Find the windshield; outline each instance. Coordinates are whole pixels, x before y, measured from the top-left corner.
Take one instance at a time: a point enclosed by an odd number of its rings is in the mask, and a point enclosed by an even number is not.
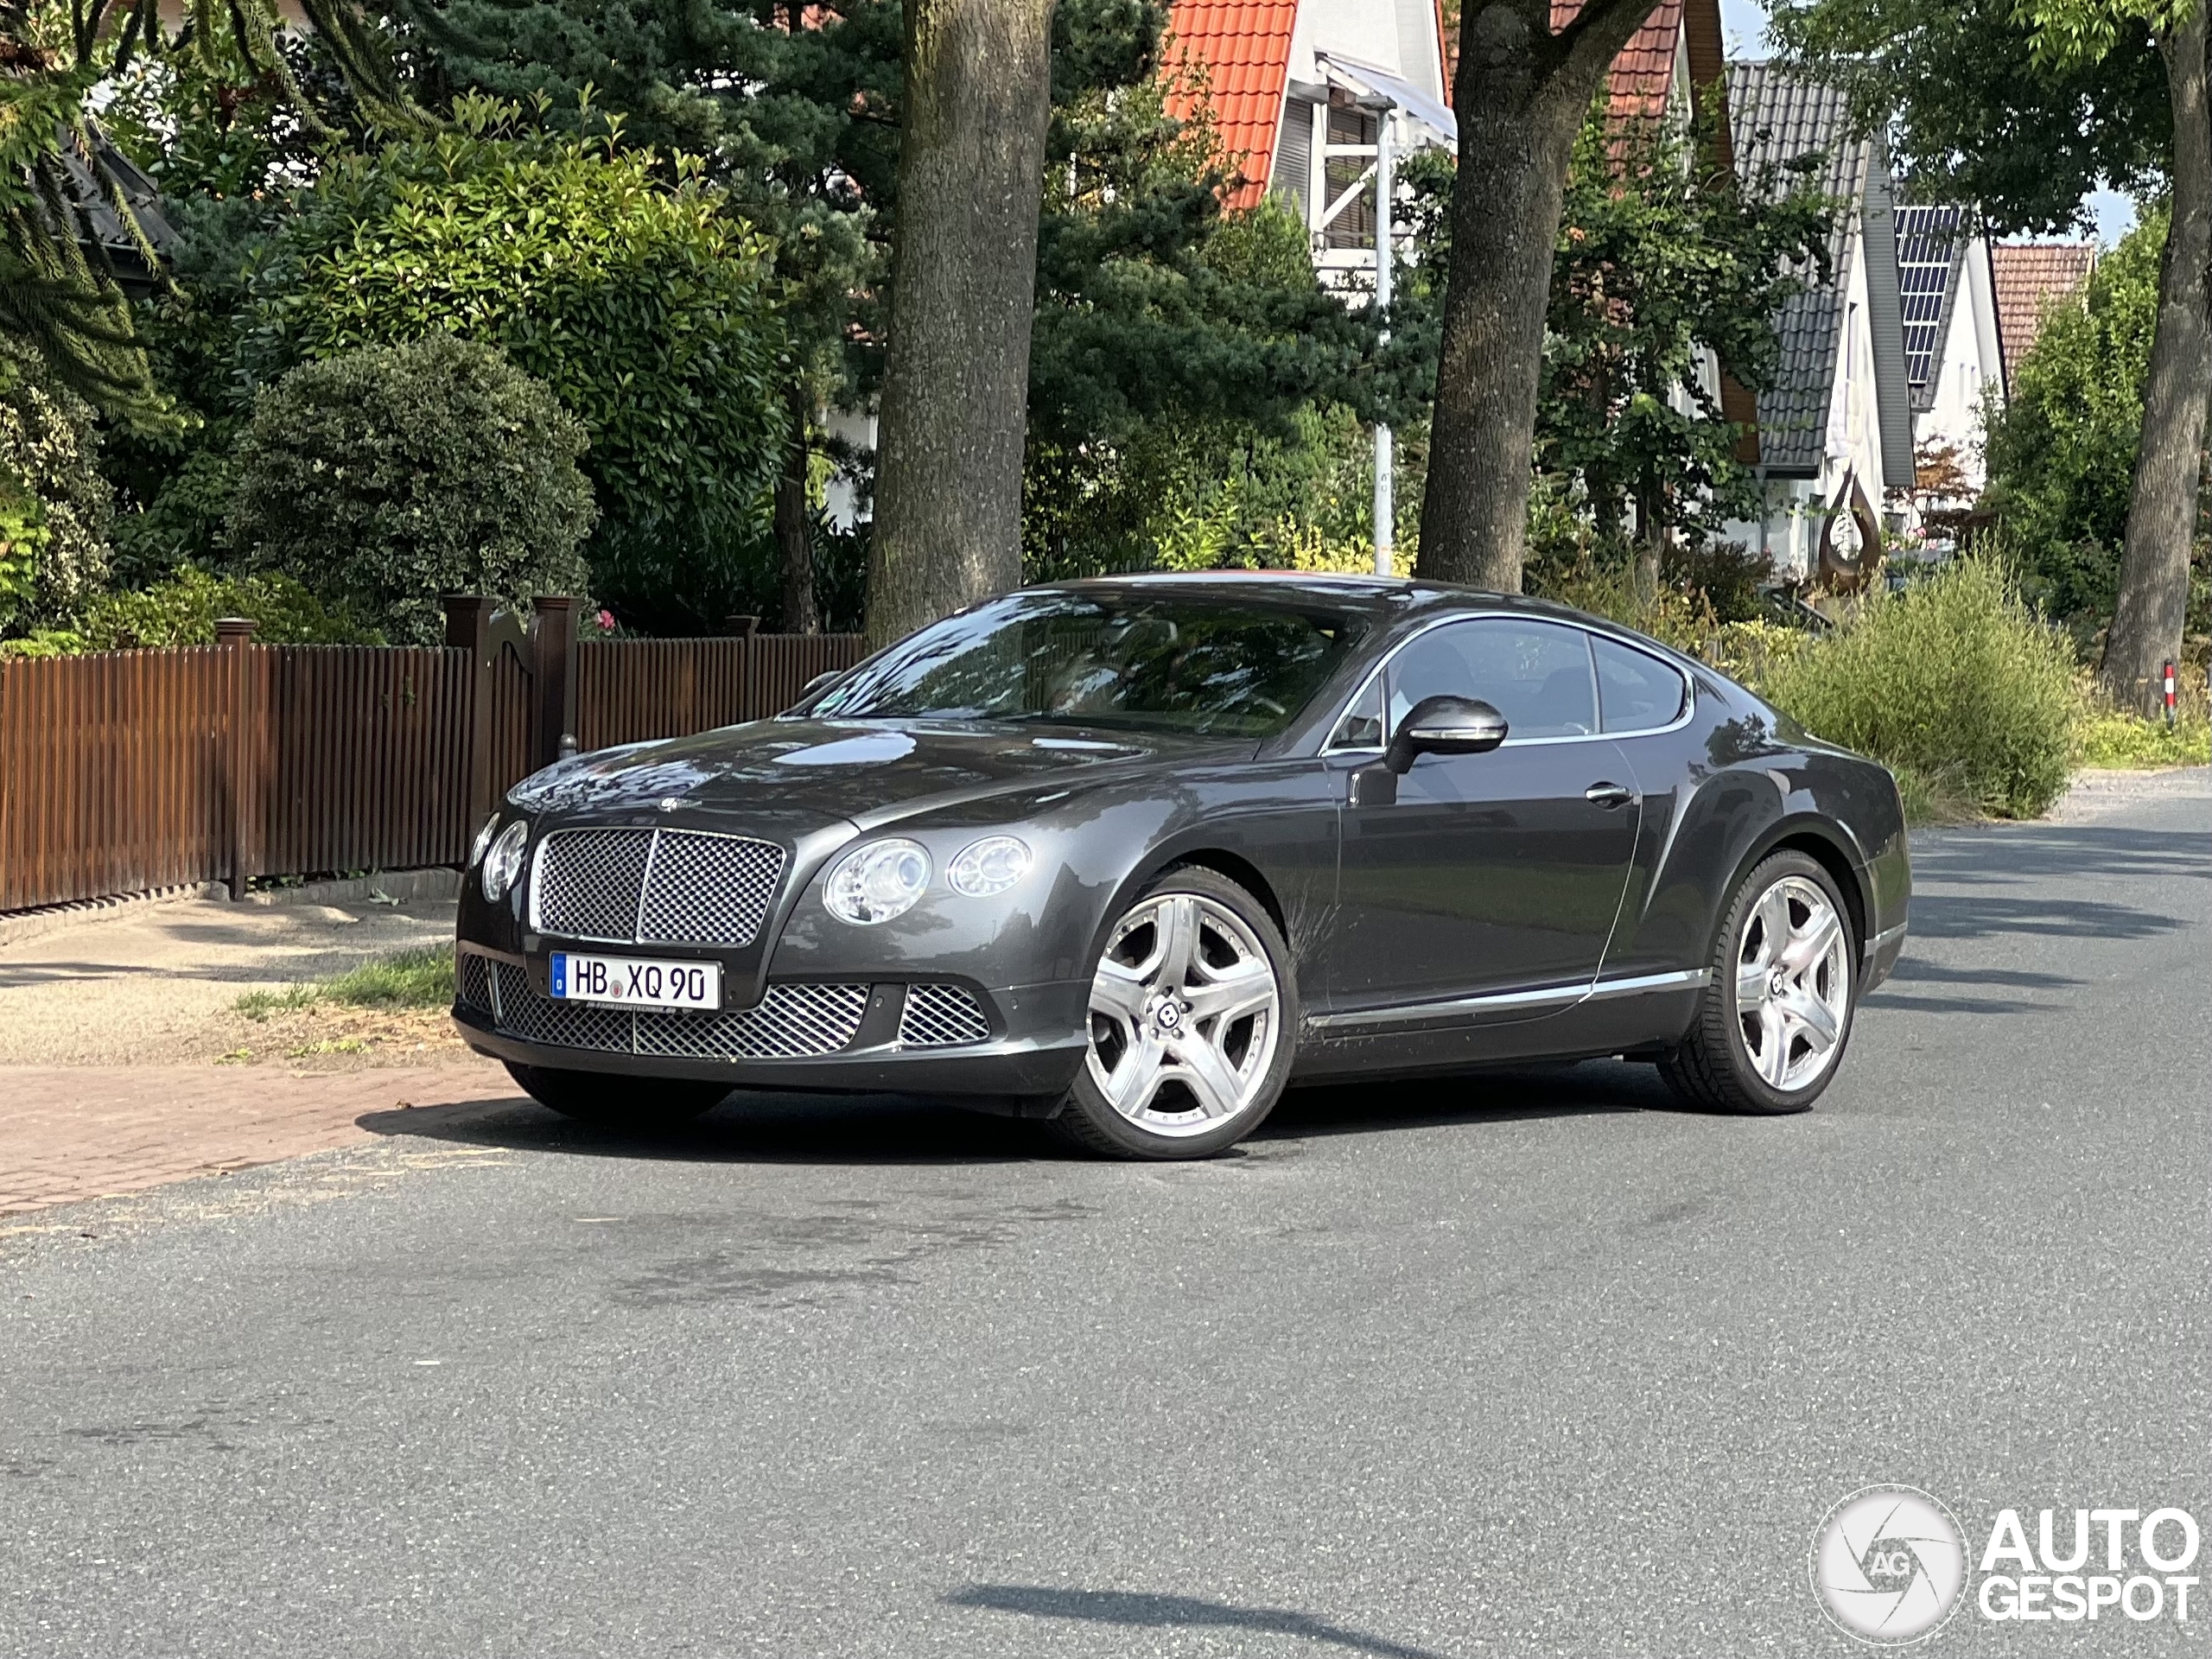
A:
[[[1118,725],[1195,734],[1262,737],[1281,729],[1325,683],[1349,651],[1360,627],[1353,618],[1211,598],[1044,592],[1016,594],[939,622],[914,635],[823,695],[807,712],[822,718],[923,717]]]

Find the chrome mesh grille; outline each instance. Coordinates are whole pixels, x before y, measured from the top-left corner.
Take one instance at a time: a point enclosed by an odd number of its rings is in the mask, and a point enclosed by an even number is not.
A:
[[[744,837],[671,830],[616,829],[556,831],[542,842],[534,867],[532,913],[537,930],[557,937],[601,942],[746,946],[756,938],[778,888],[788,855],[775,843]]]
[[[504,962],[498,966],[499,998],[499,1028],[531,1041],[560,1046],[615,1052],[632,1052],[632,1017],[630,1011],[550,999],[533,988],[524,969]]]
[[[770,986],[760,1005],[743,1013],[712,1015],[639,1012],[636,1015],[636,1052],[675,1057],[749,1058],[798,1058],[833,1054],[849,1045],[858,1030],[870,989],[865,984],[780,984]]]
[[[457,1000],[464,1006],[486,1012],[493,1008],[490,959],[474,952],[462,951],[458,955],[456,963]]]
[[[991,1034],[988,1019],[975,995],[962,987],[939,984],[918,984],[908,987],[897,1039],[907,1046],[948,1046],[986,1041]]]
[[[870,992],[866,984],[772,984],[757,1007],[737,1013],[699,1014],[628,1010],[550,998],[533,989],[523,968],[503,963],[497,965],[500,1029],[530,1041],[565,1047],[670,1058],[745,1059],[806,1058],[835,1053],[849,1045],[858,1030]]]
[[[637,925],[639,942],[702,944],[737,947],[750,944],[757,934],[776,892],[786,859],[785,849],[771,842],[723,836],[664,830],[658,834]]]
[[[562,937],[607,942],[634,943],[640,896],[656,832],[645,830],[563,830],[544,838],[535,861],[532,912],[538,930]]]

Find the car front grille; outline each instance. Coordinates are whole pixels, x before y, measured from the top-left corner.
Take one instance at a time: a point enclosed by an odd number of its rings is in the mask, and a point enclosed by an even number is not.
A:
[[[548,997],[534,989],[523,967],[502,962],[497,965],[498,1027],[525,1040],[556,1046],[664,1058],[733,1059],[807,1058],[835,1053],[849,1046],[860,1027],[871,988],[865,983],[778,983],[770,985],[759,1005],[741,1012],[715,1014],[628,1010]]]
[[[604,943],[689,944],[740,948],[753,943],[773,900],[788,858],[783,847],[758,839],[677,830],[610,829],[556,831],[543,839],[534,864],[531,914],[537,931],[558,937]]]
[[[897,1039],[905,1046],[950,1046],[983,1042],[990,1037],[989,1022],[976,998],[963,987],[924,983],[908,987]]]

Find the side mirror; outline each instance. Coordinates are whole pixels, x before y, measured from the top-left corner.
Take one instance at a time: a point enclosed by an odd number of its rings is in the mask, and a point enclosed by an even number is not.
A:
[[[815,694],[841,677],[842,671],[826,671],[810,679],[801,689],[793,706],[804,702]]]
[[[1394,773],[1404,774],[1421,753],[1458,754],[1486,753],[1502,745],[1508,734],[1508,721],[1494,707],[1481,700],[1452,696],[1435,696],[1422,700],[1407,714],[1385,750],[1384,763]]]

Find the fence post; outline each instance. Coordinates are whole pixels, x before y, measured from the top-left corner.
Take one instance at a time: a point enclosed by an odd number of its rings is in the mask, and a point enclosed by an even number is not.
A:
[[[248,618],[221,618],[215,622],[217,645],[225,652],[229,703],[226,771],[229,798],[228,883],[232,901],[242,901],[257,869],[261,806],[259,740],[260,684],[251,640],[257,624]]]
[[[495,659],[486,648],[492,606],[486,596],[451,594],[442,596],[446,620],[445,645],[469,651],[468,724],[467,733],[467,817],[463,831],[464,840],[475,835],[476,828],[493,810],[492,746],[493,677]]]
[[[544,594],[534,600],[532,766],[538,768],[576,753],[576,633],[574,597]]]

